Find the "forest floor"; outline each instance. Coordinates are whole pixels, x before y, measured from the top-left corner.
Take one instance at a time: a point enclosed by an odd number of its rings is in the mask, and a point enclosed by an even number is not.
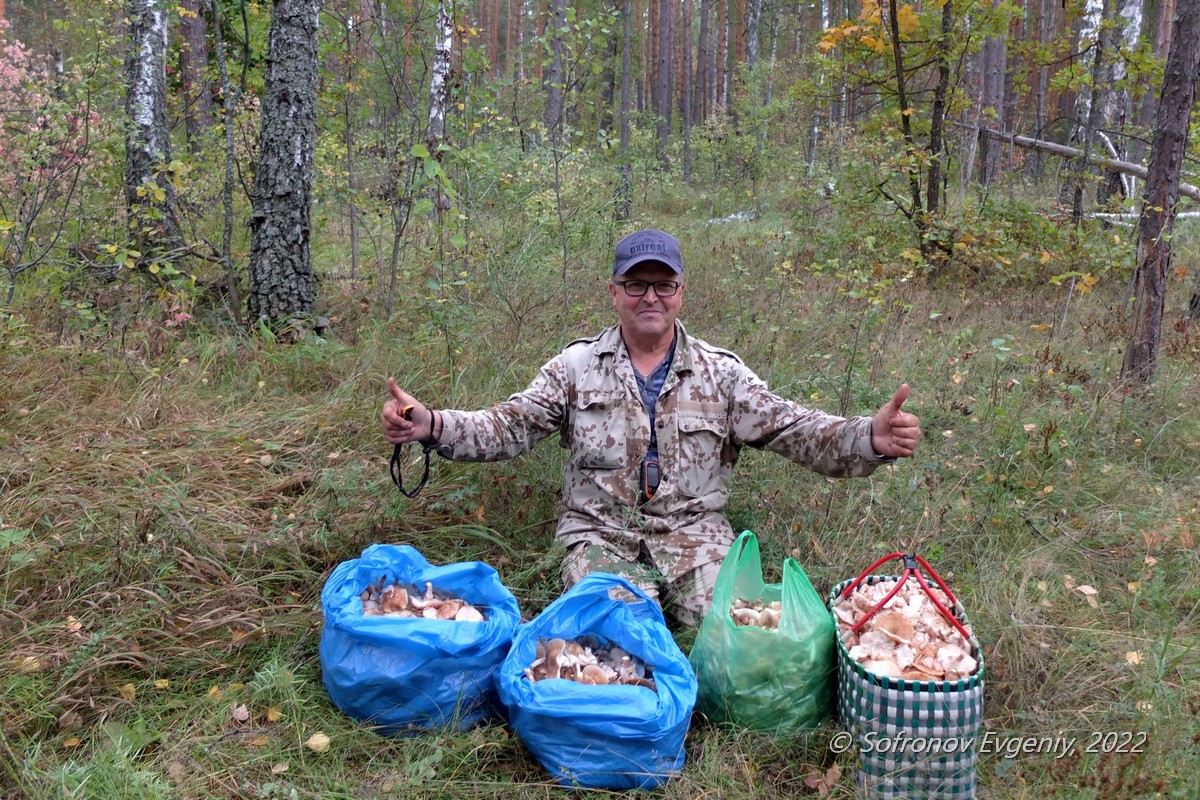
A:
[[[326,280],[321,291],[331,330],[292,344],[238,335],[214,314],[171,327],[144,311],[109,307],[107,325],[67,325],[56,307],[26,296],[0,338],[0,789],[2,797],[496,798],[564,796],[504,723],[386,738],[338,711],[321,685],[319,592],[334,567],[376,542],[413,544],[434,564],[478,559],[494,566],[530,619],[561,592],[553,539],[565,454],[551,442],[514,461],[492,464],[434,463],[429,486],[413,501],[393,489],[378,421],[389,375],[431,406],[471,408],[494,403],[524,386],[564,342],[610,324],[606,238],[583,249],[565,287],[557,272],[507,263],[509,282],[468,276],[446,303],[431,302],[423,278],[402,282],[396,316],[381,322],[374,288],[346,280]],[[988,751],[978,759],[981,798],[1200,797],[1200,547],[1199,330],[1170,305],[1157,380],[1145,389],[1126,393],[1117,380],[1127,336],[1116,280],[1083,296],[1064,285],[1033,288],[895,282],[882,297],[865,298],[841,276],[802,264],[803,241],[818,231],[793,231],[770,214],[702,226],[665,212],[645,223],[679,231],[689,264],[683,319],[690,333],[735,351],[781,395],[833,413],[872,413],[906,380],[926,435],[917,455],[864,479],[829,481],[770,454],[744,450],[727,512],[735,528],[758,533],[769,581],[794,554],[821,594],[892,550],[917,551],[939,569],[971,617],[986,658],[985,730],[996,737],[1077,739],[1073,753]],[[688,734],[683,772],[644,798],[854,797],[855,755],[830,751],[837,723],[785,737],[719,727],[697,718]],[[580,791],[578,797],[626,796],[616,792]],[[685,653],[695,634],[679,631]]]

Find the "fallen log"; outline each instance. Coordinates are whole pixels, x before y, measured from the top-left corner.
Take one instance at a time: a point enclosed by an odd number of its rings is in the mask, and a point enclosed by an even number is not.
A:
[[[1078,149],[1056,143],[980,127],[978,130],[999,141],[1007,142],[1020,147],[1072,159],[1085,157],[1085,153]],[[1138,164],[1097,155],[1090,154],[1086,156],[1089,162],[1115,171],[1145,179],[1148,173],[1147,167]],[[1200,187],[1180,182],[1179,194],[1200,202]]]

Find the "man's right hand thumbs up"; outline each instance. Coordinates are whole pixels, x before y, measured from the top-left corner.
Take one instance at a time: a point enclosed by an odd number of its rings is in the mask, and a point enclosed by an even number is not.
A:
[[[433,415],[428,409],[413,397],[400,389],[393,378],[388,377],[388,389],[392,399],[385,403],[381,416],[382,425],[385,436],[390,443],[403,444],[415,441],[427,441],[432,439]]]

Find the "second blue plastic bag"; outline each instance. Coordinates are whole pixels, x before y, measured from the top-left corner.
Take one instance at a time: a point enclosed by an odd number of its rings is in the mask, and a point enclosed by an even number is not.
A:
[[[375,544],[364,550],[360,558],[340,563],[325,584],[321,595],[325,624],[319,648],[323,682],[332,701],[347,715],[379,726],[381,732],[393,733],[407,727],[453,725],[465,728],[497,709],[494,675],[507,653],[520,622],[518,603],[492,567],[475,561],[433,566],[411,546]],[[360,593],[382,576],[423,586],[428,580],[438,589],[469,601],[483,612],[486,621],[480,623],[363,615]]]
[[[507,710],[511,726],[526,747],[558,782],[566,786],[620,790],[653,788],[681,770],[685,757],[684,744],[698,689],[692,668],[672,637],[659,606],[626,580],[606,573],[592,573],[547,607],[541,615],[520,629],[497,676],[500,697]],[[592,686],[563,679],[529,681],[523,672],[534,661],[537,639],[573,639],[589,634],[616,644],[652,668],[657,691],[637,685]]]

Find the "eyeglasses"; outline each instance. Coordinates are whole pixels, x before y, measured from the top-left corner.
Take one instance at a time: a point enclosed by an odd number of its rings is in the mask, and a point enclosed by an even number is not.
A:
[[[674,296],[682,285],[680,282],[669,280],[651,282],[640,280],[629,280],[618,283],[629,297],[643,297],[652,286],[657,297],[664,298]]]

